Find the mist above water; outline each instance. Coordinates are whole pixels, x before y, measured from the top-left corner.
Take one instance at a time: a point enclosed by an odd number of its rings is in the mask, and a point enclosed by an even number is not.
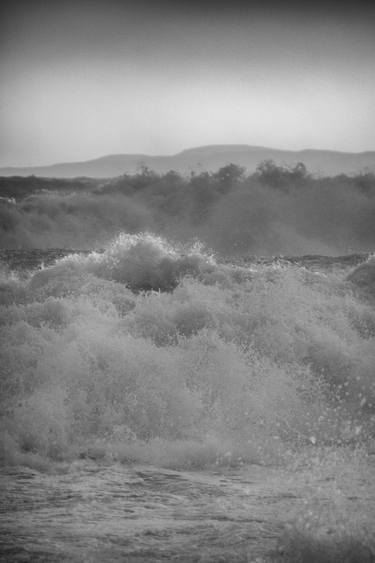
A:
[[[364,174],[354,177],[312,178],[301,164],[291,169],[276,166],[270,161],[259,166],[256,173],[248,176],[237,166],[229,165],[214,173],[204,173],[185,178],[173,172],[160,176],[146,169],[135,175],[122,177],[101,183],[96,180],[61,180],[30,178],[3,178],[1,183],[0,224],[1,247],[6,248],[101,248],[121,232],[135,233],[148,230],[173,240],[182,242],[198,238],[214,250],[227,256],[324,254],[329,255],[347,254],[356,251],[371,251],[375,244],[375,180],[372,174]]]

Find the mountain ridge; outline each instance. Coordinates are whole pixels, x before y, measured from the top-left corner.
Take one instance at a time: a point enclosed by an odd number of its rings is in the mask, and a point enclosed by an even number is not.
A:
[[[182,174],[215,170],[230,163],[245,167],[248,172],[253,172],[260,162],[264,160],[274,160],[277,165],[293,166],[299,162],[303,162],[311,173],[318,175],[357,174],[363,172],[375,172],[375,151],[352,152],[318,149],[287,150],[249,145],[227,145],[207,145],[189,148],[172,155],[149,155],[141,153],[125,154],[111,154],[83,161],[55,163],[50,165],[21,167],[16,166],[6,167],[0,167],[0,176],[33,176],[64,178],[84,177],[103,178],[115,177],[126,173],[133,174],[145,167],[149,168],[158,173],[163,173],[174,170]]]

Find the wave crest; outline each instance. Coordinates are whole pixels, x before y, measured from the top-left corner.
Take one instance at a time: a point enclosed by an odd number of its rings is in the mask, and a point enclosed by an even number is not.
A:
[[[181,247],[145,232],[137,235],[121,235],[101,252],[70,255],[24,279],[3,270],[0,318],[2,455],[5,461],[25,462],[25,455],[64,460],[83,455],[104,455],[119,460],[145,460],[170,465],[250,461],[267,462],[289,451],[308,445],[367,443],[375,434],[375,314],[372,305],[354,292],[352,282],[346,280],[347,269],[333,268],[320,272],[285,261],[236,265],[219,262],[197,245]]]
[[[122,233],[101,252],[92,252],[88,255],[74,254],[62,259],[55,265],[35,274],[32,281],[33,287],[48,283],[54,278],[69,280],[88,274],[92,274],[99,278],[123,283],[133,291],[172,291],[183,277],[190,275],[196,277],[203,273],[208,273],[213,270],[215,262],[212,256],[204,253],[201,245],[197,244],[189,246],[174,246],[162,238],[148,233],[142,233],[134,235]]]

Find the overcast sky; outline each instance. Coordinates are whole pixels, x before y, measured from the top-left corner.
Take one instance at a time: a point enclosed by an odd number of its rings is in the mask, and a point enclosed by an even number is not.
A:
[[[72,1],[13,0],[2,4],[0,41],[1,91],[0,165],[33,165],[89,159],[112,153],[171,154],[192,146],[233,143],[268,146],[289,149],[320,148],[352,151],[375,150],[375,11],[358,1],[351,7],[342,2],[288,3],[263,2],[165,1],[120,0]]]

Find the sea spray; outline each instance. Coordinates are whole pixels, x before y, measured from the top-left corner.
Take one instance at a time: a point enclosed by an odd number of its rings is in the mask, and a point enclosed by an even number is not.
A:
[[[1,357],[2,456],[5,463],[34,463],[36,459],[73,459],[80,456],[103,457],[125,461],[144,461],[170,466],[197,467],[215,463],[269,462],[307,446],[368,444],[374,433],[375,396],[374,375],[375,357],[373,308],[353,288],[353,274],[346,280],[349,270],[333,269],[322,274],[293,263],[238,265],[223,263],[199,246],[176,246],[166,240],[149,234],[121,235],[100,252],[69,255],[23,279],[4,269],[1,285],[2,298],[0,335]]]

